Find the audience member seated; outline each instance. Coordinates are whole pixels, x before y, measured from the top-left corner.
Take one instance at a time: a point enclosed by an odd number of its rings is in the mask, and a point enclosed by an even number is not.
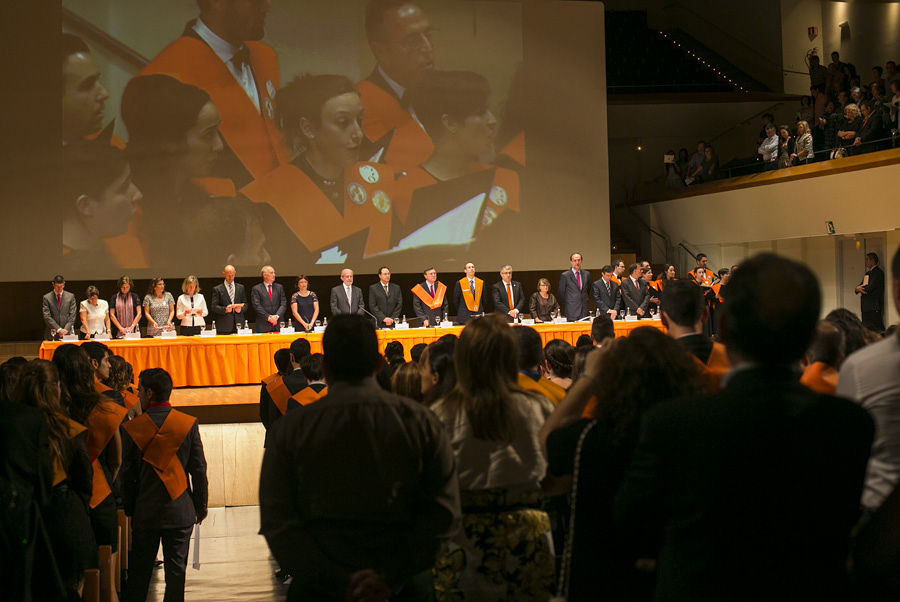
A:
[[[553,317],[559,313],[559,305],[555,297],[550,291],[551,286],[550,281],[546,278],[540,278],[538,282],[538,291],[532,294],[529,300],[529,312],[536,323],[548,322],[552,321]]]
[[[158,336],[164,331],[168,331],[174,328],[172,320],[175,312],[175,301],[171,293],[165,290],[165,281],[159,277],[151,279],[149,289],[143,300],[144,313],[147,320],[146,335],[151,336]]]
[[[547,599],[555,574],[549,518],[539,507],[541,481],[546,473],[546,462],[537,434],[554,406],[544,397],[523,390],[516,384],[517,364],[516,339],[502,316],[493,314],[470,321],[461,334],[456,348],[457,386],[432,407],[449,434],[456,459],[462,503],[463,527],[460,536],[450,541],[435,567],[435,595],[437,601],[458,600],[522,600]]]
[[[209,313],[205,299],[200,290],[199,282],[196,276],[190,275],[184,279],[181,287],[183,294],[179,296],[176,305],[176,316],[180,321],[179,334],[183,336],[197,336],[202,330],[206,324],[204,319]]]
[[[109,305],[105,300],[99,299],[99,290],[92,285],[87,288],[86,293],[87,298],[80,303],[80,317],[82,338],[89,339],[102,334],[108,334],[110,330]]]
[[[260,391],[260,419],[266,430],[266,445],[268,442],[271,428],[275,422],[290,411],[297,409],[301,405],[296,396],[309,384],[301,368],[302,359],[310,354],[310,342],[304,338],[297,338],[291,343],[288,358],[290,366],[290,371],[284,366],[286,374],[279,372],[263,379]]]
[[[422,375],[418,365],[414,362],[408,362],[400,366],[394,373],[391,379],[392,391],[397,395],[411,399],[418,402],[422,402],[423,398],[422,387]]]
[[[574,347],[566,341],[559,339],[555,339],[548,342],[543,349],[543,354],[542,369],[547,380],[557,385],[564,390],[568,390],[572,383],[571,375],[574,357]]]
[[[546,378],[543,368],[544,358],[541,336],[532,328],[528,326],[515,326],[513,331],[517,341],[518,364],[519,368],[517,378],[517,383],[522,389],[540,394],[554,404],[558,404],[566,396],[566,389]]]
[[[124,339],[125,333],[140,332],[139,323],[142,316],[141,302],[137,294],[132,291],[133,285],[132,279],[127,276],[121,276],[117,283],[117,293],[109,300],[110,319],[115,329],[113,336]]]
[[[399,367],[405,363],[405,353],[402,342],[397,341],[390,341],[385,347],[383,365],[377,376],[377,380],[380,386],[386,391],[392,392],[391,379],[394,373]]]
[[[434,588],[432,572],[440,545],[457,531],[459,518],[459,486],[447,434],[435,415],[413,401],[382,391],[373,378],[382,363],[375,332],[369,319],[356,315],[338,315],[331,320],[323,338],[326,377],[331,391],[321,401],[286,415],[273,429],[264,457],[260,483],[260,529],[279,565],[294,576],[288,595],[289,600],[345,601],[351,592],[354,599],[387,600],[402,589],[405,600],[430,599]]]
[[[421,357],[428,345],[424,343],[417,343],[410,349],[411,362],[418,365]]]
[[[133,380],[133,370],[130,364],[120,356],[114,355],[108,357],[109,372],[104,384],[112,391],[118,392],[121,395],[124,406],[129,412],[128,419],[140,414],[141,409],[138,397],[135,390]]]
[[[638,548],[637,541],[619,537],[613,523],[613,502],[637,442],[638,427],[645,411],[674,398],[698,393],[701,381],[698,367],[678,344],[655,328],[637,328],[630,336],[610,342],[604,349],[591,352],[586,359],[584,372],[540,432],[546,443],[550,474],[556,477],[571,477],[578,464],[578,482],[571,485],[574,502],[574,540],[567,543],[564,553],[568,563],[568,600],[651,600],[653,575],[635,569],[635,558],[654,557],[655,550]],[[592,397],[598,398],[588,417],[581,418]],[[640,367],[640,379],[633,376],[636,365]]]
[[[799,384],[794,367],[809,347],[820,311],[821,295],[817,278],[804,264],[770,254],[760,254],[743,262],[729,284],[722,337],[735,370],[719,394],[664,403],[645,414],[632,462],[616,498],[616,519],[626,541],[660,545],[655,600],[772,600],[812,601],[846,599],[848,585],[846,566],[851,530],[859,517],[859,499],[874,430],[869,414],[851,402],[814,393]],[[780,284],[791,295],[770,295],[771,274],[780,274]]]
[[[611,340],[615,338],[615,329],[613,321],[607,316],[605,318],[601,313],[592,323],[590,336],[593,345],[597,347],[601,347]]]
[[[838,382],[838,371],[844,358],[844,336],[842,331],[832,323],[825,321],[819,321],[812,342],[801,363],[804,367],[800,382],[815,392],[835,396]]]
[[[289,375],[293,372],[294,368],[291,359],[291,353],[289,349],[278,349],[273,355],[273,361],[276,367],[276,375],[283,377]]]
[[[576,340],[574,347],[576,349],[584,346],[593,347],[593,342],[590,334],[581,334]],[[573,378],[574,381],[574,375]]]
[[[446,340],[439,340],[428,345],[421,355],[418,364],[421,376],[421,389],[424,404],[429,407],[448,393],[456,385],[456,370],[454,364],[454,354],[455,342]]]
[[[24,357],[16,356],[0,365],[0,401],[8,401],[12,399],[12,393],[15,388],[17,382],[21,371],[28,362]]]

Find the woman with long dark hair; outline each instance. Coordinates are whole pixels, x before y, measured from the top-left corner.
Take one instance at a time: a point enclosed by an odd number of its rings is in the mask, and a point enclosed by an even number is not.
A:
[[[421,394],[424,405],[429,406],[445,396],[456,385],[456,372],[454,362],[454,356],[455,340],[439,340],[428,345],[421,355],[418,363],[421,376]]]

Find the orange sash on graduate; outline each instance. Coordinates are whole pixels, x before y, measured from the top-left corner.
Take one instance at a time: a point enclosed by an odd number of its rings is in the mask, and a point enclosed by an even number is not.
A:
[[[286,413],[288,400],[292,397],[284,381],[283,377],[277,374],[273,374],[263,380],[266,390],[274,404],[283,415]]]
[[[838,384],[838,371],[824,362],[814,362],[806,367],[800,379],[801,384],[814,391],[821,394],[834,395]]]
[[[475,295],[473,296],[469,286],[468,278],[464,277],[459,282],[466,307],[471,312],[477,312],[480,305],[483,287],[483,281],[476,277],[474,280]]]
[[[554,405],[558,405],[566,395],[566,390],[559,386],[542,377],[535,381],[527,375],[520,372],[517,377],[518,385],[525,390],[535,392],[550,400]]]
[[[721,387],[721,379],[731,368],[724,345],[717,342],[713,342],[713,347],[709,357],[705,365],[701,363],[699,359],[693,356],[696,362],[701,366],[703,375],[704,389],[707,393],[715,393],[719,391]]]
[[[523,131],[518,134],[501,150],[499,154],[505,155],[520,165],[525,166],[526,164],[526,157],[525,152],[526,148],[525,143],[525,132]]]
[[[713,282],[715,275],[711,270],[703,268],[697,268],[691,273],[696,283],[702,286],[711,286]]]
[[[93,479],[92,494],[90,500],[90,508],[94,508],[106,499],[111,493],[111,489],[98,457],[114,437],[119,427],[126,416],[128,411],[123,407],[105,397],[93,408],[85,423],[88,431],[87,445],[93,471]]]
[[[300,390],[292,397],[296,402],[302,406],[306,406],[315,402],[328,394],[328,388],[327,386],[317,393],[310,385]]]
[[[725,300],[720,296],[721,287],[722,287],[721,281],[717,283],[712,285],[711,289],[716,297],[717,301],[721,303]]]
[[[139,403],[139,397],[134,393],[124,388],[120,393],[122,395],[126,410],[131,410],[135,405]]]
[[[123,426],[143,454],[143,460],[152,466],[166,488],[172,500],[177,499],[187,488],[187,476],[181,463],[176,454],[197,419],[173,409],[168,414],[161,426],[157,427],[149,415],[143,414]]]
[[[621,286],[621,280],[614,274],[612,274],[610,279],[611,281],[616,283],[617,285]]]
[[[398,101],[390,94],[371,81],[363,80],[356,85],[364,107],[363,128],[364,134],[369,141],[376,142],[392,132],[389,145],[379,161],[389,165],[396,171],[408,169],[422,163],[430,157],[434,150],[432,140],[422,127]]]
[[[86,427],[75,421],[57,412],[57,416],[65,422],[67,427],[67,435],[69,440],[74,438],[86,430]],[[59,458],[54,456],[53,461],[53,479],[52,484],[54,487],[67,478],[67,474]]]
[[[436,283],[436,293],[433,299],[426,289],[420,284],[418,284],[410,290],[429,308],[433,310],[441,308],[443,304],[445,295],[447,288],[444,284],[438,281]]]

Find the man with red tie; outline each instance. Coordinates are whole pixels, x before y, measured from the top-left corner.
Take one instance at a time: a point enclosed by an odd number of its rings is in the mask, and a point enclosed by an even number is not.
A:
[[[472,318],[484,314],[483,295],[483,280],[475,276],[475,265],[470,262],[465,265],[465,276],[455,283],[453,297],[453,302],[456,309],[457,322],[463,326]]]
[[[53,289],[42,297],[42,309],[45,325],[44,340],[50,340],[74,332],[74,325],[77,312],[77,302],[73,294],[64,290],[66,281],[62,275],[56,275],[51,282]]]
[[[563,304],[566,317],[568,321],[576,321],[587,316],[589,312],[589,295],[592,285],[590,272],[582,269],[583,258],[581,253],[575,252],[570,255],[571,268],[562,273],[560,277],[558,291],[558,301]]]
[[[263,281],[252,288],[251,293],[251,302],[256,314],[254,330],[261,333],[278,332],[280,328],[279,322],[284,318],[286,311],[286,300],[284,290],[281,284],[275,282],[275,269],[268,265],[262,268],[261,273]]]
[[[437,280],[437,273],[434,267],[429,267],[424,272],[425,281],[412,288],[414,312],[420,321],[420,326],[427,327],[435,327],[439,325],[443,317],[448,313],[449,303],[447,296],[447,286]]]
[[[265,34],[265,20],[270,7],[270,0],[198,0],[201,15],[187,24],[182,35],[163,50],[141,71],[140,75],[165,74],[202,89],[208,93],[221,118],[220,131],[227,147],[218,159],[214,175],[231,179],[238,188],[290,161],[289,154],[275,120],[275,95],[280,86],[278,60],[272,48],[260,41]]]
[[[511,265],[504,265],[500,271],[501,281],[496,283],[492,287],[492,299],[494,312],[502,314],[506,314],[508,322],[512,322],[523,312],[525,304],[525,297],[520,282],[512,280],[512,269]]]

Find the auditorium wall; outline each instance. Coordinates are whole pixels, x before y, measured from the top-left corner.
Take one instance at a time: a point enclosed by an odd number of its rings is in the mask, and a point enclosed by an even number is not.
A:
[[[823,0],[781,0],[782,38],[782,57],[784,72],[784,89],[785,93],[808,95],[810,86],[806,57],[814,48],[820,57],[828,55],[823,53],[823,42],[824,38],[822,12]],[[814,38],[810,39],[808,27],[816,27],[818,31]],[[825,57],[823,65],[831,60]]]
[[[842,2],[822,1],[823,25],[822,30],[826,54],[825,65],[830,61],[830,53],[835,50],[840,52],[842,61],[854,64],[864,84],[872,80],[871,68],[876,65],[884,66],[887,60],[900,61],[900,2]],[[847,27],[842,29],[840,24],[847,22]]]

